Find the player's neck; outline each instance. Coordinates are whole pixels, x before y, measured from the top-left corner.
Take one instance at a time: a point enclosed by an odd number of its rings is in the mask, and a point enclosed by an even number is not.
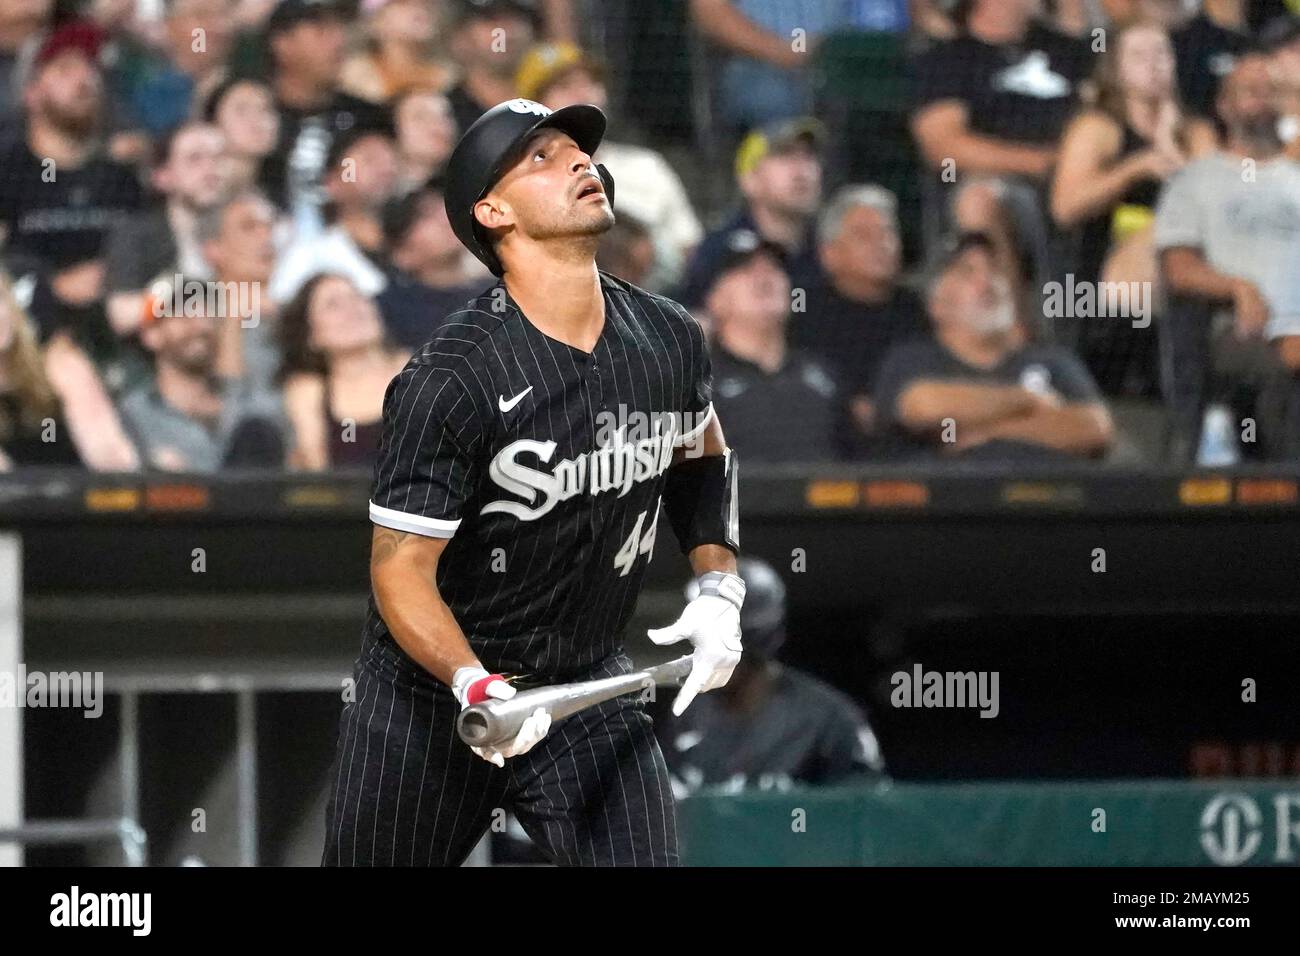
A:
[[[585,352],[593,350],[602,330],[605,318],[603,297],[598,273],[593,258],[581,260],[549,260],[529,268],[508,270],[504,278],[506,287],[528,321],[548,336]]]

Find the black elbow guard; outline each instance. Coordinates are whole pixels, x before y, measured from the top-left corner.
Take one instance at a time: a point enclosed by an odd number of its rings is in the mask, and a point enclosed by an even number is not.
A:
[[[685,459],[669,467],[662,499],[668,519],[684,554],[702,544],[717,544],[738,553],[739,547],[737,479],[738,465],[735,453],[728,448],[723,455]]]

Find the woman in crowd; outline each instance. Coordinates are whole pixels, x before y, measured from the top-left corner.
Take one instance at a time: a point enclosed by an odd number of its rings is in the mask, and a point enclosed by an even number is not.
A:
[[[219,128],[225,136],[226,146],[224,160],[227,165],[227,182],[231,184],[231,193],[255,186],[263,161],[275,148],[279,132],[279,118],[270,88],[261,80],[248,77],[225,78],[212,92],[204,104],[204,118]]]
[[[71,466],[113,471],[135,470],[139,459],[122,426],[114,407],[90,360],[65,333],[56,334],[42,354],[33,326],[17,300],[9,278],[0,273],[0,472],[23,466]]]
[[[293,433],[289,466],[306,470],[372,466],[377,452],[382,420],[382,402],[387,385],[409,359],[409,353],[392,347],[386,339],[378,309],[344,276],[326,273],[310,278],[283,310],[281,321],[284,361],[282,374],[285,406]]]
[[[433,177],[441,173],[459,136],[452,108],[446,96],[429,88],[416,88],[398,97],[392,105],[401,172],[400,193],[422,187]]]
[[[1064,132],[1051,192],[1051,214],[1060,228],[1079,233],[1080,243],[1074,274],[1075,282],[1137,282],[1154,284],[1158,275],[1153,239],[1154,208],[1163,183],[1188,161],[1216,148],[1216,135],[1210,123],[1184,113],[1177,96],[1174,51],[1167,32],[1159,25],[1145,20],[1125,27],[1110,39],[1111,46],[1099,63],[1096,104],[1076,117]],[[1081,351],[1108,391],[1142,391],[1150,385],[1156,337],[1114,318],[1089,322],[1081,330]]]

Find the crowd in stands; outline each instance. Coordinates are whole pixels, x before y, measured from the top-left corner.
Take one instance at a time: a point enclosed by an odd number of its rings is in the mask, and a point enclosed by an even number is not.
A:
[[[627,5],[565,0],[0,0],[0,469],[63,464],[104,471],[368,468],[375,458],[385,386],[446,315],[496,281],[455,239],[443,206],[443,167],[460,133],[491,105],[520,95],[552,107],[595,102],[611,115],[610,133],[595,155],[615,176],[617,224],[601,241],[600,268],[684,303],[703,324],[712,344],[713,394],[729,441],[748,462],[1106,462],[1216,465],[1300,459],[1300,0],[699,0],[665,5],[661,30],[680,36],[683,57],[662,70],[689,73],[688,105],[708,105],[710,151],[691,143],[655,143],[640,132],[659,92],[628,87],[632,73],[607,41]],[[870,158],[877,144],[828,105],[823,70],[834,37],[863,38],[897,54],[898,77],[862,72],[861,83],[901,90],[892,106],[912,152],[905,188],[846,175],[833,153]]]

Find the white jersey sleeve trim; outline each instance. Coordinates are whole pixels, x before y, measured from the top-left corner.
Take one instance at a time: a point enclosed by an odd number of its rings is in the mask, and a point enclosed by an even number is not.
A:
[[[382,507],[371,501],[369,505],[369,515],[372,523],[395,530],[408,532],[436,538],[452,538],[461,522],[460,519],[453,520],[432,518]]]
[[[675,441],[675,446],[682,446],[694,443],[708,426],[714,415],[713,403],[712,401],[702,413],[693,413],[702,416],[694,427],[682,433]],[[692,413],[688,413],[682,417],[686,418]]]

